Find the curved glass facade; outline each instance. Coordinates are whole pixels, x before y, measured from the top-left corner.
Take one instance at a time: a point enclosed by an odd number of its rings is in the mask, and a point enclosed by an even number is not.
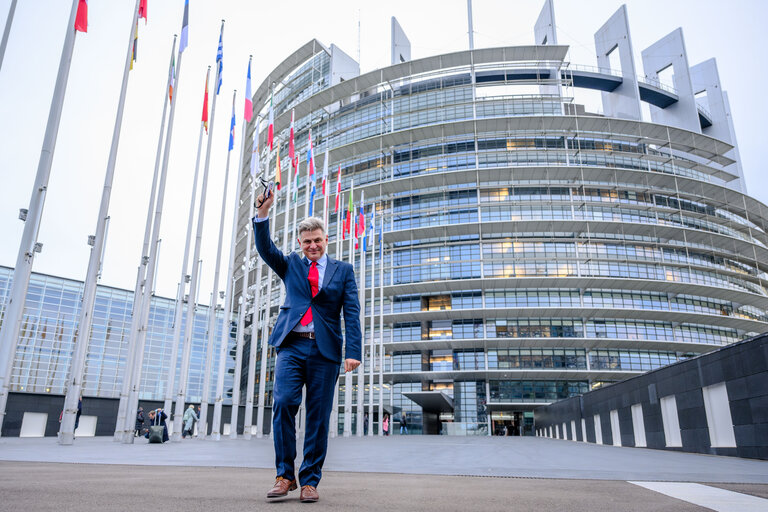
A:
[[[768,209],[727,183],[738,177],[729,143],[696,131],[634,119],[620,119],[587,112],[573,101],[575,82],[564,59],[567,47],[509,47],[460,52],[408,62],[339,81],[334,74],[334,54],[319,44],[298,65],[278,68],[268,78],[275,83],[275,119],[285,187],[291,110],[295,111],[296,145],[300,163],[298,193],[279,193],[271,224],[277,245],[294,239],[294,217],[304,217],[308,193],[306,155],[310,128],[318,178],[329,151],[329,255],[355,264],[359,282],[366,283],[366,377],[354,376],[351,410],[345,410],[345,379],[340,378],[339,433],[345,415],[357,413],[359,379],[366,405],[372,385],[375,421],[380,403],[396,420],[406,411],[410,433],[491,433],[511,424],[517,433],[531,433],[533,407],[587,391],[765,331],[768,326]],[[364,191],[364,211],[383,231],[383,247],[370,235],[365,265],[347,242],[337,244],[341,215],[332,211],[339,168],[344,206],[353,183],[356,208]],[[282,284],[265,266],[260,284],[255,281],[259,261],[252,250],[248,288],[257,297],[259,326],[270,327],[278,312]],[[242,164],[238,256],[245,258],[250,204],[250,154]],[[452,400],[452,412],[434,410],[424,398],[430,390]],[[254,96],[254,105],[268,118],[268,91]],[[375,355],[373,383],[369,378],[372,339],[385,353]],[[248,135],[258,133],[265,148],[266,124],[250,125]],[[263,151],[264,172],[274,173],[274,155]],[[319,180],[313,211],[324,212]],[[263,404],[269,408],[271,388],[267,385]],[[238,275],[236,289],[243,292],[243,275]],[[272,298],[263,301],[271,278]],[[384,379],[380,399],[379,371]]]
[[[43,394],[64,395],[70,368],[84,283],[54,276],[32,273],[10,380],[10,391]],[[134,292],[103,286],[97,286],[92,329],[84,368],[83,393],[85,397],[119,398],[126,361]],[[154,296],[151,300],[148,332],[143,360],[139,398],[143,400],[165,400],[168,370],[173,343],[175,300]],[[209,307],[198,304],[195,312],[187,396],[187,401],[198,402],[202,399]],[[213,375],[211,379],[210,396],[215,396],[220,345],[222,340],[221,326],[224,312],[216,310],[218,319],[213,358]],[[6,267],[0,267],[0,322],[2,322],[14,271]],[[231,404],[234,362],[233,358],[227,358],[224,382],[225,403]],[[177,359],[177,380],[180,373],[182,351],[180,342]],[[229,346],[233,343],[234,330],[224,337]]]

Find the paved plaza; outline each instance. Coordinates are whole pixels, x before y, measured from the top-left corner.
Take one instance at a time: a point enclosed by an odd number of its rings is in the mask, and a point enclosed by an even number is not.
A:
[[[330,510],[543,510],[626,511],[679,510],[768,511],[768,461],[597,445],[541,438],[398,436],[388,438],[331,438],[318,505],[299,504],[297,492],[279,504],[269,504],[262,498],[274,479],[272,442],[268,439],[205,441],[189,439],[182,442],[150,445],[140,438],[132,446],[115,443],[109,438],[81,438],[72,446],[59,446],[54,438],[0,438],[0,510],[70,510],[87,511],[157,509],[162,511],[300,509],[313,506]]]

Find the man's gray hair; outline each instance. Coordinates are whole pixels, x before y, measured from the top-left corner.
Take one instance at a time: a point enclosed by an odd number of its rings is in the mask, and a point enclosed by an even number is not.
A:
[[[317,217],[308,217],[300,222],[297,229],[299,238],[303,232],[319,230],[326,234],[325,224],[324,224],[323,220]]]

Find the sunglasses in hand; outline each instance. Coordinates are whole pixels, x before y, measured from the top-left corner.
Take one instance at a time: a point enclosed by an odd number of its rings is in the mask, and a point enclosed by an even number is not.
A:
[[[272,194],[273,183],[267,181],[260,177],[259,178],[261,184],[264,189],[260,199],[257,198],[257,202],[256,205],[257,209],[261,207],[267,198],[269,198]]]

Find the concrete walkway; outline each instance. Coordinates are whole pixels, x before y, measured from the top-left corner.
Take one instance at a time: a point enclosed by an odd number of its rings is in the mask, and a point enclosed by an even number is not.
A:
[[[544,438],[522,437],[396,436],[385,438],[331,438],[324,470],[331,471],[446,475],[605,480],[638,480],[768,484],[768,461],[590,444]],[[219,442],[188,439],[179,443],[149,444],[142,438],[137,438],[136,444],[128,445],[113,442],[110,437],[78,438],[73,446],[61,446],[52,438],[0,438],[0,460],[75,463],[183,466],[216,466],[272,469],[274,462],[274,451],[271,439],[232,440],[227,438]]]
[[[687,510],[768,511],[768,462],[764,461],[587,444],[540,438],[398,436],[389,438],[331,438],[320,491],[322,500],[314,506],[331,510],[458,510],[617,511]],[[297,492],[278,505],[265,503],[264,495],[274,479],[272,442],[268,439],[204,441],[194,439],[151,446],[142,438],[132,445],[115,444],[110,438],[78,438],[73,446],[59,446],[54,438],[1,438],[0,443],[0,510],[65,510],[90,511],[154,509],[166,511],[259,510],[278,507],[282,510],[304,510],[311,505],[299,504]],[[689,482],[708,483],[704,487],[726,504],[701,506],[690,496],[701,495],[699,484]],[[676,482],[666,494],[650,485],[639,485],[651,481]]]

